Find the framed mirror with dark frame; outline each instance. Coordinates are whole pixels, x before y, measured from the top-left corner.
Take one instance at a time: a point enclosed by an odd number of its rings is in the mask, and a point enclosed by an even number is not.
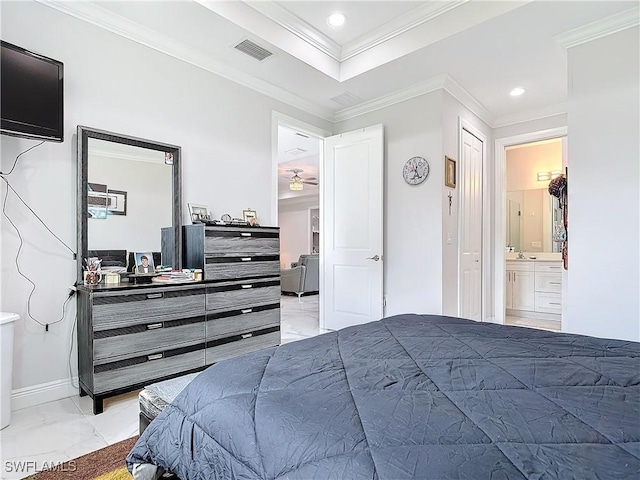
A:
[[[135,272],[135,265],[128,265],[130,255],[126,252],[153,252],[155,264],[163,263],[177,269],[181,268],[181,148],[178,146],[78,125],[77,132],[78,154],[77,213],[78,254],[77,261],[77,285],[84,284],[84,260],[98,253],[106,270],[123,267],[128,272]]]

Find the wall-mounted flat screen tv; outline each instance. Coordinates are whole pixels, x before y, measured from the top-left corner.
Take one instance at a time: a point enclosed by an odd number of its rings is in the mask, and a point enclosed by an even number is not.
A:
[[[63,63],[1,40],[0,63],[0,114],[1,120],[0,133],[15,136],[61,142],[63,141],[64,128],[63,115]]]

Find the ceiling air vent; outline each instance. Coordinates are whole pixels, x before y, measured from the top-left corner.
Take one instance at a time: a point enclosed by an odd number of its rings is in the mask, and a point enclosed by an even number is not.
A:
[[[307,150],[305,149],[299,148],[298,147],[285,151],[285,153],[292,155],[296,155],[307,152]]]
[[[259,61],[261,61],[273,55],[273,53],[261,47],[253,42],[249,40],[245,39],[233,47],[241,52],[242,52]]]
[[[346,92],[330,99],[338,104],[343,107],[346,108],[362,103],[363,99],[354,94],[350,92]]]

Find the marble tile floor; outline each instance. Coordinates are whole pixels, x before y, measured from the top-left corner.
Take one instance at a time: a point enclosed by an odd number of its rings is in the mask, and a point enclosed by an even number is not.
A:
[[[12,412],[11,424],[0,431],[0,479],[19,479],[32,475],[46,466],[73,459],[138,434],[138,390],[104,400],[104,413],[92,415],[92,402],[90,398],[76,396]],[[299,302],[297,296],[281,296],[281,327],[282,343],[287,343],[320,334],[318,322],[318,295],[302,296]]]
[[[137,391],[107,399],[104,403],[105,413],[98,415],[92,415],[92,402],[89,396],[82,397],[76,396],[12,412],[11,424],[0,431],[0,479],[19,479],[33,474],[49,465],[54,465],[64,461],[70,460],[133,436],[138,433],[138,408]]]
[[[281,340],[283,344],[293,341],[315,336],[325,331],[319,328],[319,295],[314,295],[302,296],[299,300],[297,296],[281,295]]]

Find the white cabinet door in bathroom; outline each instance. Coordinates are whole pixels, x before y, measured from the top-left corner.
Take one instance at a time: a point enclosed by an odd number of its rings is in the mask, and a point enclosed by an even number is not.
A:
[[[531,311],[535,309],[535,297],[534,293],[535,287],[535,277],[534,272],[522,271],[512,271],[512,309],[519,310],[529,310]]]
[[[513,283],[512,281],[513,271],[509,270],[505,270],[505,284],[506,288],[505,297],[505,309],[513,309]]]

